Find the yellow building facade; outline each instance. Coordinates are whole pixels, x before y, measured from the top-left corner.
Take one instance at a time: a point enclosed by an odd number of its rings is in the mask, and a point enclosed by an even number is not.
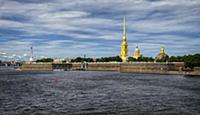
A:
[[[122,62],[127,62],[128,56],[128,45],[126,37],[126,17],[124,17],[124,22],[123,31],[123,35],[121,47],[121,51],[120,56],[122,60]]]

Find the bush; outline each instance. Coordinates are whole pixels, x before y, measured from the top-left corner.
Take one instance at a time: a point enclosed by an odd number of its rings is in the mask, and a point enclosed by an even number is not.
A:
[[[155,60],[151,57],[142,57],[144,56],[140,57],[137,59],[136,59],[132,57],[128,57],[128,62],[139,62],[137,61],[144,62],[153,62]]]
[[[71,62],[93,62],[95,61],[91,58],[84,58],[78,57],[76,58],[71,60]]]
[[[53,59],[51,58],[44,58],[36,60],[36,62],[53,62]]]
[[[96,62],[122,62],[121,58],[118,56],[114,56],[116,57],[104,57],[98,58],[97,57]]]
[[[172,56],[169,58],[169,62],[184,62],[185,63],[185,67],[188,67],[192,69],[195,67],[200,67],[200,54],[196,54],[192,55],[188,55],[180,56],[174,57],[176,56]]]

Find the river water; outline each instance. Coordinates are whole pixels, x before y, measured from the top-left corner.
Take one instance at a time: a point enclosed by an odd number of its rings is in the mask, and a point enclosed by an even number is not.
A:
[[[181,75],[165,75],[143,74],[135,74],[114,72],[86,71],[76,71],[54,72],[21,72],[10,69],[4,69],[0,68],[0,115],[72,115],[134,115],[147,114],[145,115],[158,114],[180,114],[182,115],[187,114],[195,115],[200,114],[200,77],[185,77]]]

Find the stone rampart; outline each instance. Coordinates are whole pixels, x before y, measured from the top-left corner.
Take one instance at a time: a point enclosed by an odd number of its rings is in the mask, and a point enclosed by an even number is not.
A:
[[[59,70],[63,71],[70,70],[77,70],[96,71],[115,71],[131,73],[140,73],[165,74],[172,74],[191,75],[200,75],[200,68],[194,68],[194,71],[189,71],[191,72],[184,71],[181,69],[179,69],[184,67],[184,65],[181,61],[181,63],[163,63],[145,62],[133,62],[131,63],[79,63],[63,64],[41,63],[27,64],[23,64],[20,68],[21,70],[40,71],[48,71]]]
[[[120,69],[120,63],[88,63],[87,69],[85,70],[94,71],[119,71]]]
[[[81,68],[81,63],[72,63],[72,70],[80,70]]]
[[[154,63],[152,62],[148,63],[144,62],[146,63],[142,62],[137,62],[133,63],[122,63],[120,66],[120,72],[136,73],[158,73],[162,74],[166,73],[166,74],[171,72],[168,71],[177,71],[176,64],[174,63]]]
[[[53,70],[63,70],[64,71],[73,69],[72,68],[72,64],[64,63],[54,63],[52,64]]]
[[[24,64],[21,66],[21,70],[27,70],[40,71],[52,71],[53,69],[52,64],[46,64],[42,63],[44,64]]]

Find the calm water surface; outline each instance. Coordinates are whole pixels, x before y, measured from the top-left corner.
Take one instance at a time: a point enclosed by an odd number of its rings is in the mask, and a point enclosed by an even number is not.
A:
[[[155,114],[167,114],[196,115],[200,114],[200,78],[196,77],[186,77],[179,75],[165,75],[143,74],[136,74],[112,72],[79,71],[53,72],[17,72],[11,69],[4,69],[0,68],[0,115],[16,115],[14,114],[22,115],[69,115],[106,115],[104,114],[113,115],[131,115],[144,114],[148,115]]]

